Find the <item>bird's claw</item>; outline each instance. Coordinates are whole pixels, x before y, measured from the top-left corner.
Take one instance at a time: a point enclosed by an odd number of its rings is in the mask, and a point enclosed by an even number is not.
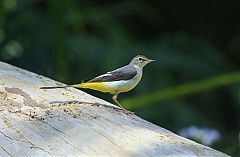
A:
[[[135,115],[135,112],[129,111],[125,109],[123,109],[123,112],[128,115]]]
[[[122,112],[128,115],[135,115],[135,112],[130,111],[123,108],[121,108],[117,109],[117,110]]]

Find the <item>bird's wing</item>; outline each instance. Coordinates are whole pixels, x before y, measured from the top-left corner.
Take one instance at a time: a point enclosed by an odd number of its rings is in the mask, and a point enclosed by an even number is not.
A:
[[[133,67],[128,65],[126,66],[125,66],[121,68],[115,70],[99,76],[89,80],[86,82],[107,82],[123,80],[127,80],[131,79],[137,75],[137,70]]]

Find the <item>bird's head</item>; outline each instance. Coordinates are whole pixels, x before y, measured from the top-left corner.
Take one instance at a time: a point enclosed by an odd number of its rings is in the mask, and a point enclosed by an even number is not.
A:
[[[156,61],[154,60],[148,59],[148,58],[142,55],[136,55],[138,56],[134,57],[130,63],[130,64],[138,66],[140,68],[142,68],[149,63],[153,61]]]

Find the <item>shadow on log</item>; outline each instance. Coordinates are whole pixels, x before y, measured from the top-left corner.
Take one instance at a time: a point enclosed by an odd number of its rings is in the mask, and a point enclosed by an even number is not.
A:
[[[40,90],[39,87],[44,86],[58,86],[62,84],[42,76],[0,62],[0,157],[35,156],[129,156],[143,157],[162,156],[228,156],[220,152],[179,136],[169,131],[144,120],[134,115],[127,115],[113,105],[107,102],[92,96],[74,88],[50,90]]]

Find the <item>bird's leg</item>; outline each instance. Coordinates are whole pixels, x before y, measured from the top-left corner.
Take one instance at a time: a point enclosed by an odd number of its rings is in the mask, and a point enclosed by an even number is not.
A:
[[[118,94],[115,94],[115,96],[114,94],[112,98],[113,100],[124,112],[124,113],[129,114],[134,114],[134,112],[129,111],[123,108],[119,102],[118,103],[117,98]]]
[[[125,110],[117,100],[118,93],[117,95],[116,93],[115,96],[114,94],[112,98],[113,100],[121,109]]]

